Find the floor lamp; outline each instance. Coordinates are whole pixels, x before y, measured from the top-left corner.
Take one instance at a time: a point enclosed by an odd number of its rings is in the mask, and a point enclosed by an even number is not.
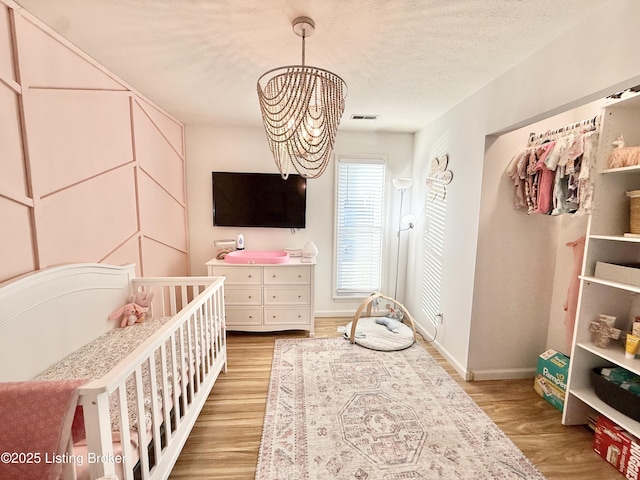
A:
[[[400,239],[401,232],[414,228],[415,216],[410,214],[402,216],[403,202],[404,195],[408,189],[412,186],[413,180],[410,178],[394,178],[392,181],[393,186],[400,191],[400,206],[398,218],[397,241],[397,251],[396,268],[395,281],[394,298],[397,299],[397,292],[400,254]],[[403,224],[407,225],[407,228],[402,228]]]

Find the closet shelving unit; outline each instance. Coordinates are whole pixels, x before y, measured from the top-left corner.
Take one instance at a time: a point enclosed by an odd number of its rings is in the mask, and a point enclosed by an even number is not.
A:
[[[640,314],[640,286],[627,284],[595,277],[596,262],[619,264],[640,264],[640,238],[623,236],[629,229],[629,200],[625,192],[640,189],[640,166],[608,169],[607,162],[614,141],[622,134],[628,146],[640,145],[640,95],[609,102],[603,109],[594,183],[594,210],[589,219],[582,272],[578,307],[563,417],[563,425],[587,424],[590,416],[604,415],[636,436],[640,436],[640,423],[615,410],[597,397],[592,387],[590,375],[593,368],[608,366],[620,366],[640,376],[640,359],[625,359],[624,344],[614,341],[605,349],[594,346],[589,328],[592,321],[596,321],[599,314],[615,315],[617,319],[615,327],[627,332],[635,316]]]

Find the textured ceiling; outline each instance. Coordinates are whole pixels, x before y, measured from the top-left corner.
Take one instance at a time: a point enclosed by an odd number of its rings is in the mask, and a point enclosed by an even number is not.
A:
[[[301,39],[292,32],[291,21],[298,16],[309,16],[316,22],[316,33],[306,41],[306,64],[330,70],[344,78],[349,88],[341,129],[414,132],[546,44],[605,4],[602,0],[17,0],[19,4],[49,25],[154,102],[187,124],[202,123],[221,125],[261,125],[255,84],[260,75],[271,68],[301,63]],[[352,114],[380,115],[376,121],[349,120]]]

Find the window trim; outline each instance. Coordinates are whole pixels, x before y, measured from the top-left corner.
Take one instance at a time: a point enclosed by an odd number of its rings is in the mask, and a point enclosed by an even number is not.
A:
[[[361,155],[336,155],[336,166],[334,170],[334,198],[333,221],[333,248],[332,271],[332,296],[334,301],[350,301],[364,299],[373,292],[371,291],[338,292],[337,284],[338,270],[338,211],[340,163],[346,163],[379,164],[384,166],[384,173],[382,193],[381,219],[380,276],[380,285],[379,289],[383,289],[385,284],[384,276],[386,269],[386,241],[388,227],[386,223],[387,196],[388,164],[387,157],[382,155],[372,155],[365,154]]]

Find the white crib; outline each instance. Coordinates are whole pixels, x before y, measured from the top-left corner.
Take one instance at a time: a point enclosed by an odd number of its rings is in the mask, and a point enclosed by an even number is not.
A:
[[[0,285],[0,382],[29,382],[35,377],[99,337],[123,332],[114,330],[119,322],[107,320],[108,314],[127,301],[130,294],[140,290],[153,292],[152,317],[161,319],[162,325],[99,378],[92,378],[78,389],[79,403],[82,407],[86,434],[86,447],[70,442],[67,451],[70,459],[90,456],[104,461],[70,461],[61,466],[64,479],[88,478],[92,479],[113,475],[129,480],[136,478],[157,480],[167,478],[220,372],[226,370],[227,359],[224,320],[224,279],[219,277],[136,278],[134,265],[122,267],[99,264],[74,264],[42,270]]]

